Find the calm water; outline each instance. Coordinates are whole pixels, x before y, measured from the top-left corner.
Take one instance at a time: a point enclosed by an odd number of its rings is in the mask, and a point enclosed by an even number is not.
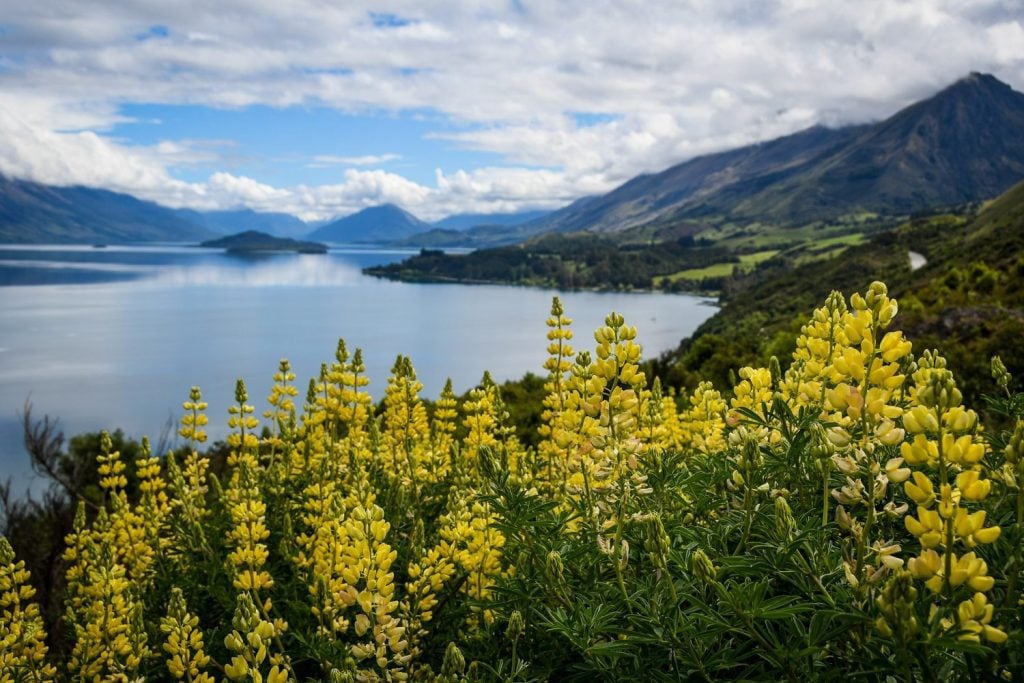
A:
[[[191,247],[0,247],[0,480],[12,475],[23,486],[30,474],[22,447],[19,415],[29,398],[36,416],[58,417],[65,434],[121,427],[130,435],[157,438],[169,419],[177,420],[191,385],[200,385],[209,404],[210,438],[223,438],[236,378],[244,377],[258,414],[262,412],[280,357],[290,359],[303,397],[307,383],[333,355],[338,339],[344,337],[350,348],[363,347],[373,396],[379,399],[397,353],[411,356],[427,397],[435,397],[449,376],[459,394],[475,385],[487,368],[498,381],[520,377],[527,371],[540,372],[545,356],[545,322],[554,292],[514,287],[413,284],[391,282],[361,275],[361,267],[403,259],[409,252],[334,248],[328,255],[276,254],[249,259]],[[716,310],[708,300],[678,295],[569,292],[559,294],[574,323],[577,348],[593,348],[592,331],[609,311],[618,310],[637,328],[647,357],[675,346]]]

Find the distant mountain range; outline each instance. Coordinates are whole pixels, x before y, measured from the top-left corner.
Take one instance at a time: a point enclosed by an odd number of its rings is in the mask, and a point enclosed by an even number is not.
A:
[[[538,210],[512,213],[487,214],[473,213],[457,214],[449,216],[434,223],[434,227],[445,230],[464,231],[479,227],[504,226],[515,226],[537,220],[551,212]]]
[[[205,212],[170,209],[126,195],[98,189],[54,187],[0,176],[0,242],[80,242],[198,241],[219,234],[256,229],[273,235],[333,242],[392,243],[420,246],[486,246],[518,242],[541,233],[586,231],[613,235],[636,234],[643,241],[698,233],[710,225],[753,226],[760,230],[836,222],[870,215],[894,217],[996,197],[1024,176],[1024,96],[990,75],[974,73],[879,123],[834,129],[818,126],[774,140],[692,159],[656,174],[638,176],[605,195],[583,198],[553,213],[461,214],[430,224],[393,205],[372,207],[313,229],[292,215],[244,210]]]
[[[0,176],[0,242],[29,243],[115,243],[161,241],[199,241],[213,236],[213,231],[182,218],[177,211],[123,194],[97,189],[78,187],[57,187]]]
[[[787,137],[693,159],[656,174],[638,176],[606,195],[582,199],[527,226],[536,233],[586,231],[614,233],[642,226],[660,226],[717,218],[732,222],[801,225],[863,213],[898,215],[996,197],[1024,176],[1024,96],[990,75],[973,73],[928,99],[921,101],[876,124],[833,129],[818,126]]]
[[[310,233],[311,227],[305,222],[290,214],[280,213],[257,212],[249,209],[226,210],[202,212],[189,209],[178,210],[180,217],[217,233],[228,234],[251,230],[281,237],[302,237]]]
[[[371,207],[337,220],[321,227],[309,234],[308,239],[340,243],[385,243],[401,239],[417,233],[428,231],[432,226],[393,204],[386,204],[381,206]]]
[[[431,224],[392,204],[368,208],[325,225],[308,234],[310,239],[342,243],[388,243],[406,246],[445,246],[490,245],[498,241],[518,241],[529,236],[531,232],[520,233],[516,227],[547,215],[545,211],[495,214],[456,214]]]

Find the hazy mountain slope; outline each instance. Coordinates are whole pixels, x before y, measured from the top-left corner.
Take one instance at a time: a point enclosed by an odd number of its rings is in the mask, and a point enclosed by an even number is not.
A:
[[[414,234],[430,230],[432,226],[394,205],[387,204],[380,206],[368,208],[325,225],[309,234],[308,238],[313,240],[346,243],[381,243],[395,241]]]
[[[1024,177],[1024,96],[989,75],[972,74],[927,100],[908,107],[887,120],[868,128],[846,147],[798,175],[792,176],[758,191],[742,193],[732,201],[714,198],[704,206],[719,208],[734,217],[797,223],[864,211],[891,214],[908,214],[927,208],[949,206],[995,197]],[[694,212],[688,208],[676,214],[684,216]]]
[[[835,130],[817,127],[768,142],[695,158],[656,174],[636,177],[606,195],[586,198],[529,225],[535,232],[588,230],[599,232],[619,232],[642,224],[660,224],[712,217],[738,222],[798,225],[864,212],[897,215],[995,197],[1024,176],[1024,96],[990,75],[972,74],[931,97],[913,105],[878,123]]]
[[[586,198],[531,224],[544,231],[568,232],[582,230],[601,232],[617,232],[653,221],[670,214],[689,201],[716,193],[741,181],[768,183],[800,171],[823,156],[842,147],[859,132],[859,128],[833,130],[819,126],[772,141],[699,157],[657,174],[638,176],[606,195]]]
[[[294,237],[304,235],[310,232],[311,226],[291,214],[271,212],[259,212],[249,209],[242,209],[215,211],[199,211],[184,209],[178,212],[185,219],[219,233],[228,234],[251,230],[257,231],[280,237]]]
[[[482,214],[478,213],[468,213],[451,215],[433,223],[434,227],[442,229],[463,231],[480,226],[514,226],[534,221],[547,216],[550,212],[537,210],[512,213]]]
[[[28,243],[114,243],[160,241],[195,241],[209,237],[211,233],[208,229],[184,219],[174,210],[124,194],[83,187],[62,188],[0,176],[0,241]]]

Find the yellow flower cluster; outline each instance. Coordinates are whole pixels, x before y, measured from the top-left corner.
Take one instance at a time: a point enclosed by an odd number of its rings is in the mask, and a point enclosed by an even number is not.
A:
[[[689,398],[689,408],[679,417],[683,435],[682,444],[684,448],[692,449],[698,453],[707,455],[724,450],[726,443],[724,435],[726,424],[726,403],[711,382],[704,381],[699,383]]]
[[[249,592],[240,592],[237,598],[236,608],[232,622],[233,630],[225,637],[224,644],[226,648],[232,655],[231,661],[224,666],[224,672],[228,679],[234,681],[252,681],[256,683],[284,683],[293,679],[286,659],[280,649],[280,636],[284,629],[279,624],[266,620],[257,608]]]
[[[79,509],[74,532],[68,540],[65,559],[70,565],[67,573],[68,585],[67,618],[74,634],[74,644],[68,664],[69,674],[82,680],[133,681],[143,660],[149,654],[146,631],[142,621],[142,607],[124,564],[119,561],[112,518],[102,507],[91,529],[85,527],[84,507]]]
[[[214,678],[203,670],[210,663],[210,658],[204,651],[204,640],[202,631],[198,628],[199,618],[189,613],[181,589],[173,587],[166,615],[161,621],[160,628],[167,638],[162,648],[170,657],[165,661],[169,672],[177,680],[183,680],[192,683],[214,683]]]
[[[240,379],[236,381],[235,398],[236,404],[229,407],[230,417],[228,423],[230,429],[235,430],[228,437],[227,443],[232,449],[228,459],[228,465],[235,465],[243,458],[250,460],[251,464],[255,464],[252,454],[258,447],[258,439],[253,432],[258,426],[258,419],[253,415],[255,408],[247,403],[248,395],[244,381]]]
[[[832,464],[845,478],[844,484],[831,492],[838,504],[835,517],[841,528],[849,533],[853,544],[843,568],[850,583],[861,592],[884,579],[888,572],[903,565],[898,544],[873,537],[878,519],[883,516],[898,517],[906,511],[906,504],[897,504],[892,498],[891,485],[901,483],[909,474],[899,458],[889,458],[890,448],[899,444],[905,435],[897,420],[902,416],[903,388],[906,378],[902,368],[913,348],[900,331],[887,331],[899,309],[896,301],[888,296],[886,285],[875,281],[864,295],[853,293],[848,309],[836,293],[830,296],[823,308],[817,310],[798,341],[793,364],[781,384],[790,407],[821,405],[822,419],[832,425],[827,435],[830,446],[819,440],[818,447],[824,452],[833,450],[832,463],[820,463],[827,481]],[[861,511],[859,515],[849,514],[847,508]]]
[[[45,643],[46,635],[38,607],[32,600],[36,590],[29,584],[30,576],[23,561],[16,561],[14,552],[7,538],[0,536],[0,681],[54,681],[57,669],[45,661],[48,649]]]
[[[553,437],[567,408],[568,383],[567,374],[571,369],[575,351],[571,344],[573,333],[571,328],[572,320],[566,316],[560,299],[554,296],[549,317],[546,321],[548,346],[547,350],[548,356],[543,365],[548,374],[544,387],[546,394],[543,403],[539,433],[541,440],[538,446],[538,456],[546,465],[546,470],[543,474],[549,492],[564,495],[568,471],[567,452]]]
[[[456,509],[449,514],[441,531],[441,537],[445,541],[451,560],[467,577],[460,589],[473,600],[472,607],[474,615],[470,624],[479,625],[478,614],[482,616],[484,624],[491,624],[494,620],[493,610],[479,606],[488,602],[498,581],[508,573],[504,566],[502,549],[505,544],[505,536],[495,528],[496,517],[486,504],[478,501],[469,502],[455,501]]]
[[[243,461],[233,475],[231,484],[227,491],[227,499],[232,526],[227,536],[233,549],[227,558],[234,568],[234,587],[241,591],[261,591],[273,586],[273,579],[264,568],[270,553],[264,543],[270,534],[265,523],[266,505],[262,499],[257,480],[258,471],[254,471],[247,461]]]
[[[189,441],[192,446],[193,450],[197,449],[199,444],[205,443],[207,436],[204,428],[208,423],[208,419],[205,414],[208,404],[202,400],[202,394],[199,387],[193,386],[190,390],[190,399],[182,404],[185,412],[181,419],[181,426],[179,430],[179,435]]]
[[[483,642],[504,630],[514,650],[524,642],[525,619],[498,596],[529,567],[549,578],[557,604],[570,605],[572,568],[557,549],[528,561],[509,555],[519,541],[500,514],[504,486],[567,520],[554,534],[558,541],[599,549],[596,573],[615,577],[625,605],[635,600],[626,585],[644,571],[657,576],[656,589],[679,603],[680,547],[668,519],[709,526],[727,518],[745,520],[737,553],[762,541],[751,534],[752,520],[769,511],[769,538],[792,547],[798,562],[820,561],[800,549],[807,499],[843,559],[824,571],[848,581],[861,624],[874,622],[875,631],[858,633],[906,649],[933,638],[963,638],[991,647],[1008,639],[1002,596],[1001,538],[993,501],[1018,495],[1024,470],[1024,424],[1005,449],[1006,462],[997,470],[974,412],[965,407],[945,362],[933,352],[915,358],[901,332],[890,329],[898,307],[880,282],[847,301],[834,292],[802,328],[789,367],[742,367],[730,393],[704,381],[679,395],[644,376],[636,330],[614,312],[595,333],[593,350],[574,349],[571,322],[557,298],[550,309],[539,446],[529,449],[515,436],[502,393],[489,374],[460,401],[449,381],[431,406],[409,358],[397,357],[378,408],[369,393],[361,349],[350,355],[344,341],[311,384],[297,416],[295,377],[285,359],[274,376],[263,440],[242,380],[230,410],[226,471],[198,453],[207,421],[201,390],[191,388],[179,434],[188,442],[184,453],[161,460],[145,447],[127,464],[104,434],[97,466],[102,496],[87,525],[84,505],[67,540],[67,629],[73,640],[66,674],[81,680],[132,680],[149,675],[210,682],[216,667],[230,680],[284,681],[307,676],[343,680],[437,680],[441,648],[453,640]],[[24,568],[0,539],[0,679],[52,680],[39,616]],[[716,566],[703,549],[681,550],[699,592],[712,599],[729,580],[730,562]],[[712,472],[710,503],[699,504],[666,476]],[[457,680],[467,668],[458,645],[450,644],[440,679]],[[209,586],[177,578],[202,567]],[[820,571],[812,589],[833,600]],[[159,635],[166,658],[146,645]]]
[[[410,564],[407,571],[409,581],[406,586],[406,596],[403,600],[400,609],[406,630],[406,636],[409,643],[409,654],[411,660],[417,658],[421,652],[420,641],[428,635],[428,625],[433,619],[440,595],[445,586],[453,579],[457,568],[451,558],[453,554],[449,544],[442,540],[439,544],[428,551],[417,561]]]
[[[419,397],[422,385],[417,379],[410,358],[400,355],[395,363],[385,391],[384,402],[384,445],[380,464],[388,476],[397,478],[402,488],[412,490],[415,498],[419,498],[420,482],[435,483],[446,476],[447,458],[434,458],[434,453],[430,447],[429,426],[425,407]]]
[[[932,617],[940,620],[944,630],[958,632],[960,638],[976,641],[981,637],[996,643],[1006,641],[1007,634],[991,624],[993,609],[985,595],[996,583],[988,573],[988,564],[973,551],[977,546],[991,544],[1000,537],[1000,526],[986,526],[986,510],[979,507],[991,491],[991,481],[986,478],[982,461],[987,451],[986,443],[976,435],[977,414],[962,405],[962,396],[942,358],[934,353],[926,353],[920,361],[910,398],[910,405],[903,416],[903,425],[911,439],[901,443],[901,455],[915,471],[904,484],[906,495],[916,504],[916,515],[905,516],[906,529],[920,540],[920,553],[907,563],[913,577],[924,581],[936,600]],[[965,590],[974,594],[959,602],[953,615],[943,614],[951,610],[953,601]],[[958,546],[968,551],[957,555]]]

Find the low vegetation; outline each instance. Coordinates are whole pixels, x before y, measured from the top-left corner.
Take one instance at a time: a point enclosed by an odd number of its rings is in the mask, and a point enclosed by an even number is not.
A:
[[[369,274],[408,281],[496,283],[576,289],[653,289],[663,283],[664,277],[685,269],[700,268],[725,262],[740,264],[739,258],[732,251],[696,241],[691,237],[654,244],[621,245],[611,240],[593,235],[580,234],[571,236],[549,235],[527,244],[481,250],[465,255],[452,255],[436,250],[423,249],[420,254],[402,262],[367,268]]]
[[[785,361],[741,369],[729,391],[702,380],[680,396],[644,375],[637,330],[615,313],[594,334],[594,348],[576,350],[570,320],[556,298],[551,311],[536,447],[522,444],[502,393],[488,376],[460,401],[448,387],[428,406],[409,359],[398,357],[379,405],[368,396],[360,351],[350,354],[343,342],[301,399],[288,363],[282,361],[265,409],[258,414],[239,380],[228,442],[204,453],[206,406],[197,387],[185,402],[180,432],[187,446],[164,457],[104,434],[64,451],[46,421],[29,433],[35,464],[57,483],[43,502],[5,506],[5,538],[0,539],[0,672],[6,680],[562,680],[809,680],[841,673],[866,679],[937,680],[1019,679],[1024,673],[1024,491],[1024,395],[1002,361],[992,360],[986,411],[999,419],[985,426],[941,353],[916,347],[898,328],[898,303],[878,281],[847,299],[835,291],[806,314]],[[74,509],[63,539],[34,536],[26,529],[53,528]],[[46,589],[49,602],[41,611],[34,598]]]

